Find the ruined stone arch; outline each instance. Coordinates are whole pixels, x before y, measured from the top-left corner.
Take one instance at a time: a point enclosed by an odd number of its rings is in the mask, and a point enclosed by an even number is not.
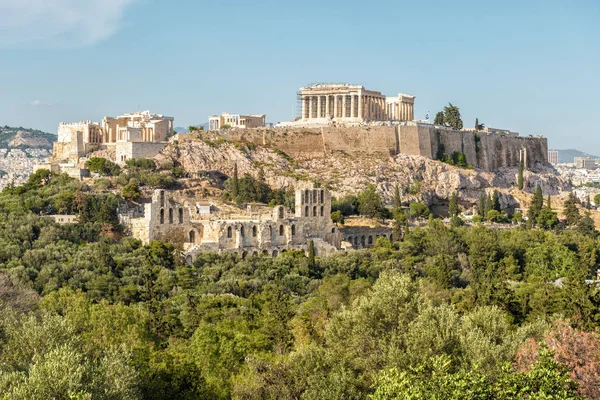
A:
[[[232,227],[230,226],[228,226],[227,231],[227,236],[228,238],[232,238],[233,234],[232,231]]]
[[[165,196],[164,190],[161,190],[160,193],[160,204],[162,208],[164,206],[164,202]]]
[[[246,259],[246,258],[248,254],[245,250],[241,255],[242,259]]]
[[[252,236],[255,237],[257,236],[257,228],[258,227],[254,226],[252,228]]]
[[[268,250],[263,250],[262,253],[263,255],[267,255],[268,257],[269,253]]]
[[[171,208],[169,208],[169,224],[173,224],[173,209]]]
[[[245,236],[245,232],[243,224],[240,228],[240,236],[243,237]]]
[[[284,207],[282,206],[281,205],[278,209],[278,217],[279,219],[283,219],[284,217]]]
[[[257,251],[253,251],[252,256],[257,256],[258,254],[258,252]]]
[[[183,208],[179,208],[178,211],[178,220],[179,224],[183,224]]]
[[[374,236],[370,235],[368,237],[368,243],[369,245],[373,245],[373,237]]]
[[[295,235],[296,233],[296,228],[294,224],[292,224],[291,227],[291,235]]]
[[[324,190],[320,190],[320,203],[324,203]]]
[[[281,225],[279,227],[279,236],[283,236],[284,234],[284,227],[285,226]]]
[[[189,243],[196,243],[196,232],[194,230],[190,230],[188,235],[189,237]]]
[[[358,247],[359,242],[359,238],[357,235],[354,239],[354,247]]]
[[[320,216],[323,217],[324,215],[324,206],[321,206],[320,209]]]
[[[313,217],[317,217],[317,206],[313,206]]]
[[[160,224],[164,224],[164,209],[161,208],[160,211]]]
[[[361,246],[364,247],[365,247],[366,239],[367,238],[363,235],[362,237],[361,235]]]
[[[273,250],[272,255],[272,257],[277,257],[279,254],[277,250]]]
[[[305,191],[305,201],[306,203],[310,203],[310,196],[309,192],[310,193],[308,189],[306,190]]]
[[[352,244],[353,242],[353,238],[354,237],[350,236],[345,240]]]
[[[307,206],[305,206],[305,210],[304,215],[307,217],[311,216],[309,214],[309,207]]]
[[[186,263],[186,264],[191,265],[193,261],[193,259],[191,255],[187,255],[185,259]]]

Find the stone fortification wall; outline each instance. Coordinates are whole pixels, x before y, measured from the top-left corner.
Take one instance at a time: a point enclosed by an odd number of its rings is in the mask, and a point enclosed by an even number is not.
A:
[[[147,158],[151,158],[155,156],[167,146],[167,142],[161,142],[157,143],[151,142],[118,142],[114,145],[115,157],[115,161],[121,164],[130,159]]]
[[[528,167],[540,163],[547,164],[547,139],[539,137],[517,137],[505,134],[469,131],[456,131],[423,124],[408,123],[403,125],[389,126],[366,126],[344,127],[327,126],[310,128],[294,127],[267,129],[237,129],[218,132],[219,137],[229,140],[242,140],[258,145],[265,145],[275,147],[294,157],[325,157],[329,154],[339,152],[350,154],[363,153],[384,156],[394,155],[399,153],[423,156],[434,160],[440,149],[446,154],[450,155],[454,152],[464,153],[468,163],[477,168],[491,171],[504,167],[517,167],[519,162],[519,154],[522,149],[527,149]]]
[[[222,138],[230,140],[243,140],[258,145],[268,145],[279,149],[292,156],[312,156],[323,157],[332,152],[344,152],[350,154],[358,152],[389,155],[398,152],[398,143],[395,127],[385,126],[351,127],[344,127],[326,126],[315,128],[304,128],[240,129],[221,131],[217,134]]]

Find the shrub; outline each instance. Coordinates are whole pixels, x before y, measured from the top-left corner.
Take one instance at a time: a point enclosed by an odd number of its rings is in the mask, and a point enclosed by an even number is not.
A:
[[[425,218],[429,217],[430,213],[430,211],[428,207],[424,203],[418,202],[412,202],[409,207],[410,209],[410,215],[415,218]]]

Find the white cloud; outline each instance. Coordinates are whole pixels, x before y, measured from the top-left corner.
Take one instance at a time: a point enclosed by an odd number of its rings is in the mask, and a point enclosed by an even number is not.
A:
[[[31,106],[36,107],[50,107],[55,105],[55,103],[51,102],[44,101],[36,99],[31,102],[30,103]]]
[[[92,45],[114,34],[120,26],[125,9],[136,0],[0,0],[0,48],[13,48],[26,46],[47,47],[74,47]]]

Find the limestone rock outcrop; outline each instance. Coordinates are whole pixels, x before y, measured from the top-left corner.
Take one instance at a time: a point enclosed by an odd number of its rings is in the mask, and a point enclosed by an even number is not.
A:
[[[180,165],[189,173],[219,171],[231,177],[235,163],[241,176],[246,173],[256,177],[259,169],[263,169],[267,182],[273,187],[304,187],[316,184],[327,187],[335,197],[359,191],[373,183],[388,203],[392,202],[395,184],[404,189],[404,200],[420,200],[429,205],[445,204],[453,192],[458,192],[461,203],[467,207],[476,204],[481,193],[497,190],[501,193],[501,203],[507,207],[518,207],[518,201],[510,194],[517,185],[517,168],[502,168],[492,172],[475,169],[462,169],[421,156],[402,154],[387,156],[377,154],[355,152],[351,155],[339,151],[327,157],[309,156],[298,156],[292,157],[276,148],[265,147],[239,141],[233,142],[222,140],[212,141],[207,139],[179,137],[171,142],[156,158],[158,163]],[[553,169],[543,165],[539,165],[524,174],[525,190],[532,192],[539,183],[545,192],[555,195],[571,187]]]

